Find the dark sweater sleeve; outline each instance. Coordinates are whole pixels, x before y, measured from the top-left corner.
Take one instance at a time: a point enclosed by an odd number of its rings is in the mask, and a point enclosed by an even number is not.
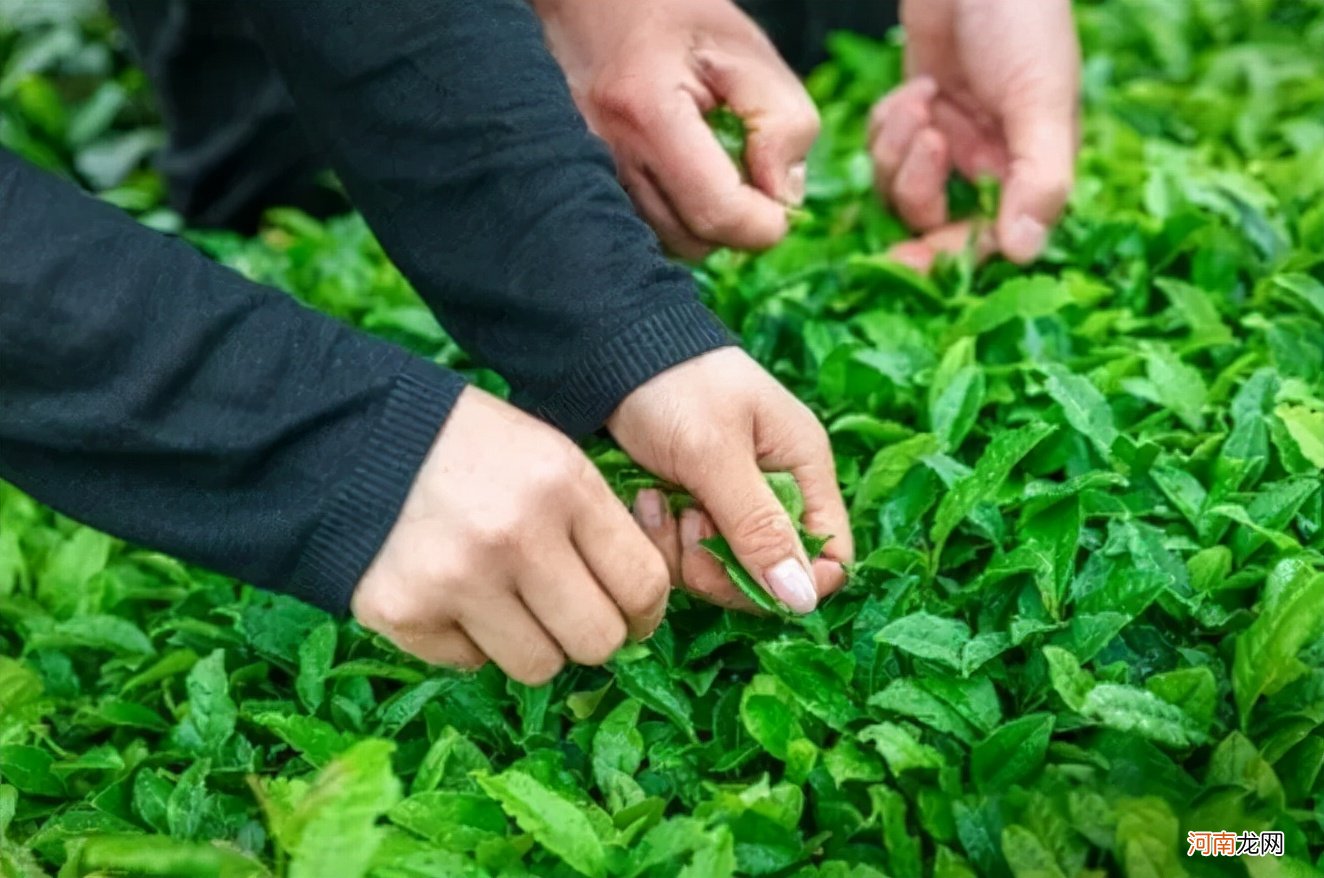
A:
[[[731,341],[720,322],[700,304],[689,272],[665,260],[650,229],[635,215],[603,144],[591,136],[575,107],[563,75],[543,44],[540,24],[524,0],[251,0],[244,6],[294,97],[297,111],[387,251],[460,344],[477,360],[500,371],[511,383],[515,401],[575,435],[596,429],[628,393],[656,373]]]
[[[284,293],[255,284],[202,256],[184,242],[158,234],[0,149],[0,476],[68,515],[111,533],[264,587],[287,591],[335,612],[346,610],[351,592],[386,536],[424,458],[463,386],[461,378],[300,305]]]

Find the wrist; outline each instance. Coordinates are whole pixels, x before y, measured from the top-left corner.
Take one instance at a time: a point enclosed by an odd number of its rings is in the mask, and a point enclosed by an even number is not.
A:
[[[577,367],[560,382],[559,389],[548,399],[526,400],[517,393],[517,402],[572,436],[586,435],[602,426],[628,396],[658,374],[708,352],[733,345],[735,340],[717,318],[695,299],[685,298],[643,314],[617,334],[601,341],[587,351]]]
[[[360,451],[357,465],[326,504],[322,521],[304,548],[291,579],[294,593],[336,615],[350,609],[353,593],[396,522],[438,434],[443,430],[466,385],[458,375],[411,356],[407,357],[375,425]]]

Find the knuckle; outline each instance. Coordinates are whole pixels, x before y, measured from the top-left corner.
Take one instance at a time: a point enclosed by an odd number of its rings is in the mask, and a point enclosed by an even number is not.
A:
[[[353,599],[353,615],[365,628],[390,637],[396,637],[417,629],[422,626],[427,615],[411,598],[406,589],[374,581],[363,583]]]
[[[709,240],[722,239],[728,236],[740,226],[739,218],[730,207],[729,198],[714,199],[693,211],[689,219],[689,223],[694,232],[701,237]]]
[[[593,467],[586,457],[567,441],[562,443],[558,437],[528,470],[524,481],[530,489],[545,497],[558,497],[568,490],[583,484]]]
[[[823,425],[806,409],[805,413],[808,418],[805,434],[805,440],[808,450],[814,457],[821,458],[826,457],[830,459],[833,451],[830,437]]]
[[[889,194],[891,202],[895,208],[905,214],[903,218],[909,220],[915,211],[922,208],[925,202],[921,185],[913,177],[906,174],[901,174],[894,180]]]
[[[816,108],[810,103],[800,107],[795,116],[794,124],[796,129],[803,133],[806,139],[811,141],[817,138],[821,131],[821,118]]]
[[[531,654],[518,668],[507,670],[510,676],[527,685],[535,687],[548,683],[558,675],[565,665],[565,657],[558,653],[553,654],[545,650],[538,650],[535,654]]]
[[[511,549],[518,543],[522,530],[519,517],[514,511],[501,512],[491,511],[486,514],[472,518],[467,525],[466,541],[470,551],[476,552]],[[480,565],[471,564],[466,566],[472,568]]]
[[[604,78],[591,85],[587,92],[588,101],[609,126],[618,126],[637,131],[650,128],[656,112],[649,101],[643,100],[637,91],[629,87],[630,78],[613,76]]]
[[[641,586],[648,600],[648,604],[652,606],[665,601],[669,595],[671,575],[670,570],[661,554],[651,552],[648,558],[644,563],[645,567],[641,580]]]
[[[704,460],[710,450],[717,447],[714,443],[719,437],[709,429],[701,427],[683,418],[671,418],[664,426],[663,447],[672,450],[676,464],[682,464]]]
[[[622,611],[633,618],[653,611],[666,600],[670,590],[670,573],[664,560],[659,556],[644,561],[636,578],[629,589],[623,592],[619,602]]]
[[[448,662],[444,662],[438,663],[454,669],[466,672],[476,672],[486,666],[489,662],[487,658],[483,656],[471,656],[467,655],[453,658]]]
[[[780,560],[794,543],[796,536],[785,513],[779,508],[770,507],[748,513],[736,522],[731,532],[732,540],[748,555],[773,561]]]
[[[624,644],[628,633],[624,622],[618,618],[601,622],[596,633],[578,648],[575,659],[581,664],[592,666],[604,665]]]
[[[726,84],[734,72],[730,58],[726,53],[719,51],[711,36],[704,36],[691,48],[690,59],[704,81],[719,84]]]

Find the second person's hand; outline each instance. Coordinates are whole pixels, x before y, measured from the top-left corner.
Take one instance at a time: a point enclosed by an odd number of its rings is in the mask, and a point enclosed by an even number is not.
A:
[[[953,168],[971,180],[990,174],[1003,182],[997,223],[973,242],[980,258],[998,250],[1013,262],[1026,263],[1038,256],[1070,193],[1078,136],[1079,48],[1069,0],[904,0],[900,13],[906,30],[905,62],[907,82],[882,99],[874,108],[869,132],[878,188],[902,218],[921,237],[893,248],[894,258],[925,271],[938,253],[964,250],[973,229],[968,222],[951,222],[947,211],[946,182]]]
[[[366,627],[383,634],[401,648],[432,664],[474,669],[491,659],[512,678],[533,685],[548,681],[568,660],[591,665],[605,663],[628,636],[646,638],[661,621],[670,587],[667,565],[584,454],[563,434],[478,389],[466,387],[421,468],[396,523],[352,596],[352,613]]]
[[[668,511],[663,495],[655,490],[641,491],[635,503],[635,517],[666,558],[675,581],[717,604],[748,609],[750,603],[733,587],[724,571],[699,543],[718,532],[725,537],[746,570],[792,610],[803,613],[814,609],[819,599],[841,587],[854,549],[848,518],[837,482],[833,456],[826,432],[815,416],[742,350],[724,347],[664,371],[630,394],[607,421],[610,432],[631,457],[658,476],[684,487],[702,507],[683,510],[678,522]],[[764,471],[789,471],[794,475],[805,499],[804,527],[810,533],[833,536],[818,561],[809,562],[795,528],[765,480]]]
[[[674,253],[696,259],[719,245],[758,250],[776,244],[788,231],[787,207],[800,205],[805,193],[805,158],[819,131],[818,113],[803,87],[760,28],[730,0],[651,0],[647,2],[603,2],[599,0],[532,0],[545,27],[550,48],[567,75],[575,101],[593,131],[607,142],[616,160],[619,177],[640,212]],[[724,104],[744,120],[747,132],[746,161],[750,177],[746,183],[705,122],[705,113]]]

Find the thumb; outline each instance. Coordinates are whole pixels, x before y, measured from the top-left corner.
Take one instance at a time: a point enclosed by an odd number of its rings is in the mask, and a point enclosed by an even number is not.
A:
[[[1056,222],[1068,199],[1074,180],[1074,163],[1076,146],[1074,94],[1046,99],[1038,95],[1025,95],[1002,117],[1010,159],[1003,189],[997,225],[998,248],[1013,262],[1024,263],[1037,257],[1046,243],[1049,228]]]
[[[708,471],[713,483],[687,486],[703,506],[746,570],[774,596],[796,612],[807,613],[815,608],[818,598],[809,564],[795,527],[767,483],[761,470],[751,457],[716,462]]]

